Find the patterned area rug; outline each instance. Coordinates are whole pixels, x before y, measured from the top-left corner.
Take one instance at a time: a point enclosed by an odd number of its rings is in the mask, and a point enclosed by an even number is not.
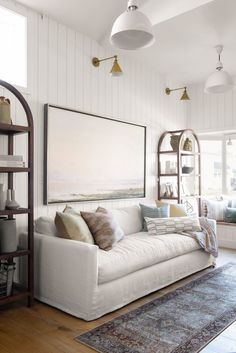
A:
[[[196,353],[224,329],[236,319],[236,264],[231,263],[214,270],[189,283],[126,314],[120,316],[98,327],[75,338],[78,341],[102,353]]]

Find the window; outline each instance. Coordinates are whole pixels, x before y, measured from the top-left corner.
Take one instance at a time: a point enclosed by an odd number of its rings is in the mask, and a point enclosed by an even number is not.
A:
[[[208,140],[208,138],[200,139],[201,151],[201,157],[202,155],[201,164],[202,186],[202,195],[213,195],[218,196],[223,194],[227,194],[232,195],[234,192],[236,195],[236,148],[235,150],[236,143],[236,139],[231,139],[232,145],[228,143],[229,139],[224,136],[215,138],[211,136]]]
[[[4,80],[18,86],[27,87],[27,18],[17,13],[0,6],[0,22],[1,44],[0,67],[0,79]]]

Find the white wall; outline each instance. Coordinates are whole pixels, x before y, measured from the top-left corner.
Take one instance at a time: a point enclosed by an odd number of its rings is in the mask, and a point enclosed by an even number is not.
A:
[[[224,94],[208,94],[204,93],[204,83],[200,84],[192,85],[189,89],[189,94],[191,98],[190,104],[188,106],[187,123],[188,127],[193,128],[197,132],[202,132],[225,131],[236,130],[236,90],[231,91]]]
[[[108,52],[97,43],[89,38],[48,18],[8,0],[0,0],[0,4],[5,5],[28,16],[28,47],[29,67],[28,78],[29,82],[28,93],[23,93],[29,103],[33,113],[35,125],[35,216],[50,214],[54,214],[56,209],[62,209],[65,205],[49,206],[43,206],[43,107],[44,103],[55,104],[127,121],[147,125],[147,199],[156,199],[156,154],[158,138],[161,132],[167,129],[173,130],[186,127],[186,102],[181,102],[175,93],[168,97],[164,93],[164,89],[167,83],[165,78],[143,66],[121,56],[120,61],[124,74],[122,78],[110,78],[109,73],[112,62],[104,62],[98,70],[91,65],[91,57],[96,56],[101,58],[115,54],[115,52]],[[17,198],[21,203],[26,199],[25,192],[25,182],[23,178],[18,176],[16,187]],[[103,201],[104,207],[120,207],[138,202],[138,200]],[[21,119],[19,106],[12,102],[12,110],[13,120],[20,125]],[[78,205],[82,209],[94,209],[99,203],[91,202]],[[27,150],[23,138],[17,144],[17,152]],[[1,142],[2,149],[6,149],[5,145]]]

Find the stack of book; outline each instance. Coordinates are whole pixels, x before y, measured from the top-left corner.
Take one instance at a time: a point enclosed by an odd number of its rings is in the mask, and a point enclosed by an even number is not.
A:
[[[0,167],[25,167],[25,164],[23,160],[23,156],[17,155],[0,155]]]

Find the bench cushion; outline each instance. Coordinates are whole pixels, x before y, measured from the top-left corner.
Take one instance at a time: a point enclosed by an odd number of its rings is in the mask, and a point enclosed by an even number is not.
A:
[[[140,232],[125,237],[108,252],[100,250],[98,252],[98,283],[101,284],[124,276],[141,269],[193,251],[201,248],[195,240],[189,237],[178,234],[167,234],[155,236],[151,236],[146,232]]]

